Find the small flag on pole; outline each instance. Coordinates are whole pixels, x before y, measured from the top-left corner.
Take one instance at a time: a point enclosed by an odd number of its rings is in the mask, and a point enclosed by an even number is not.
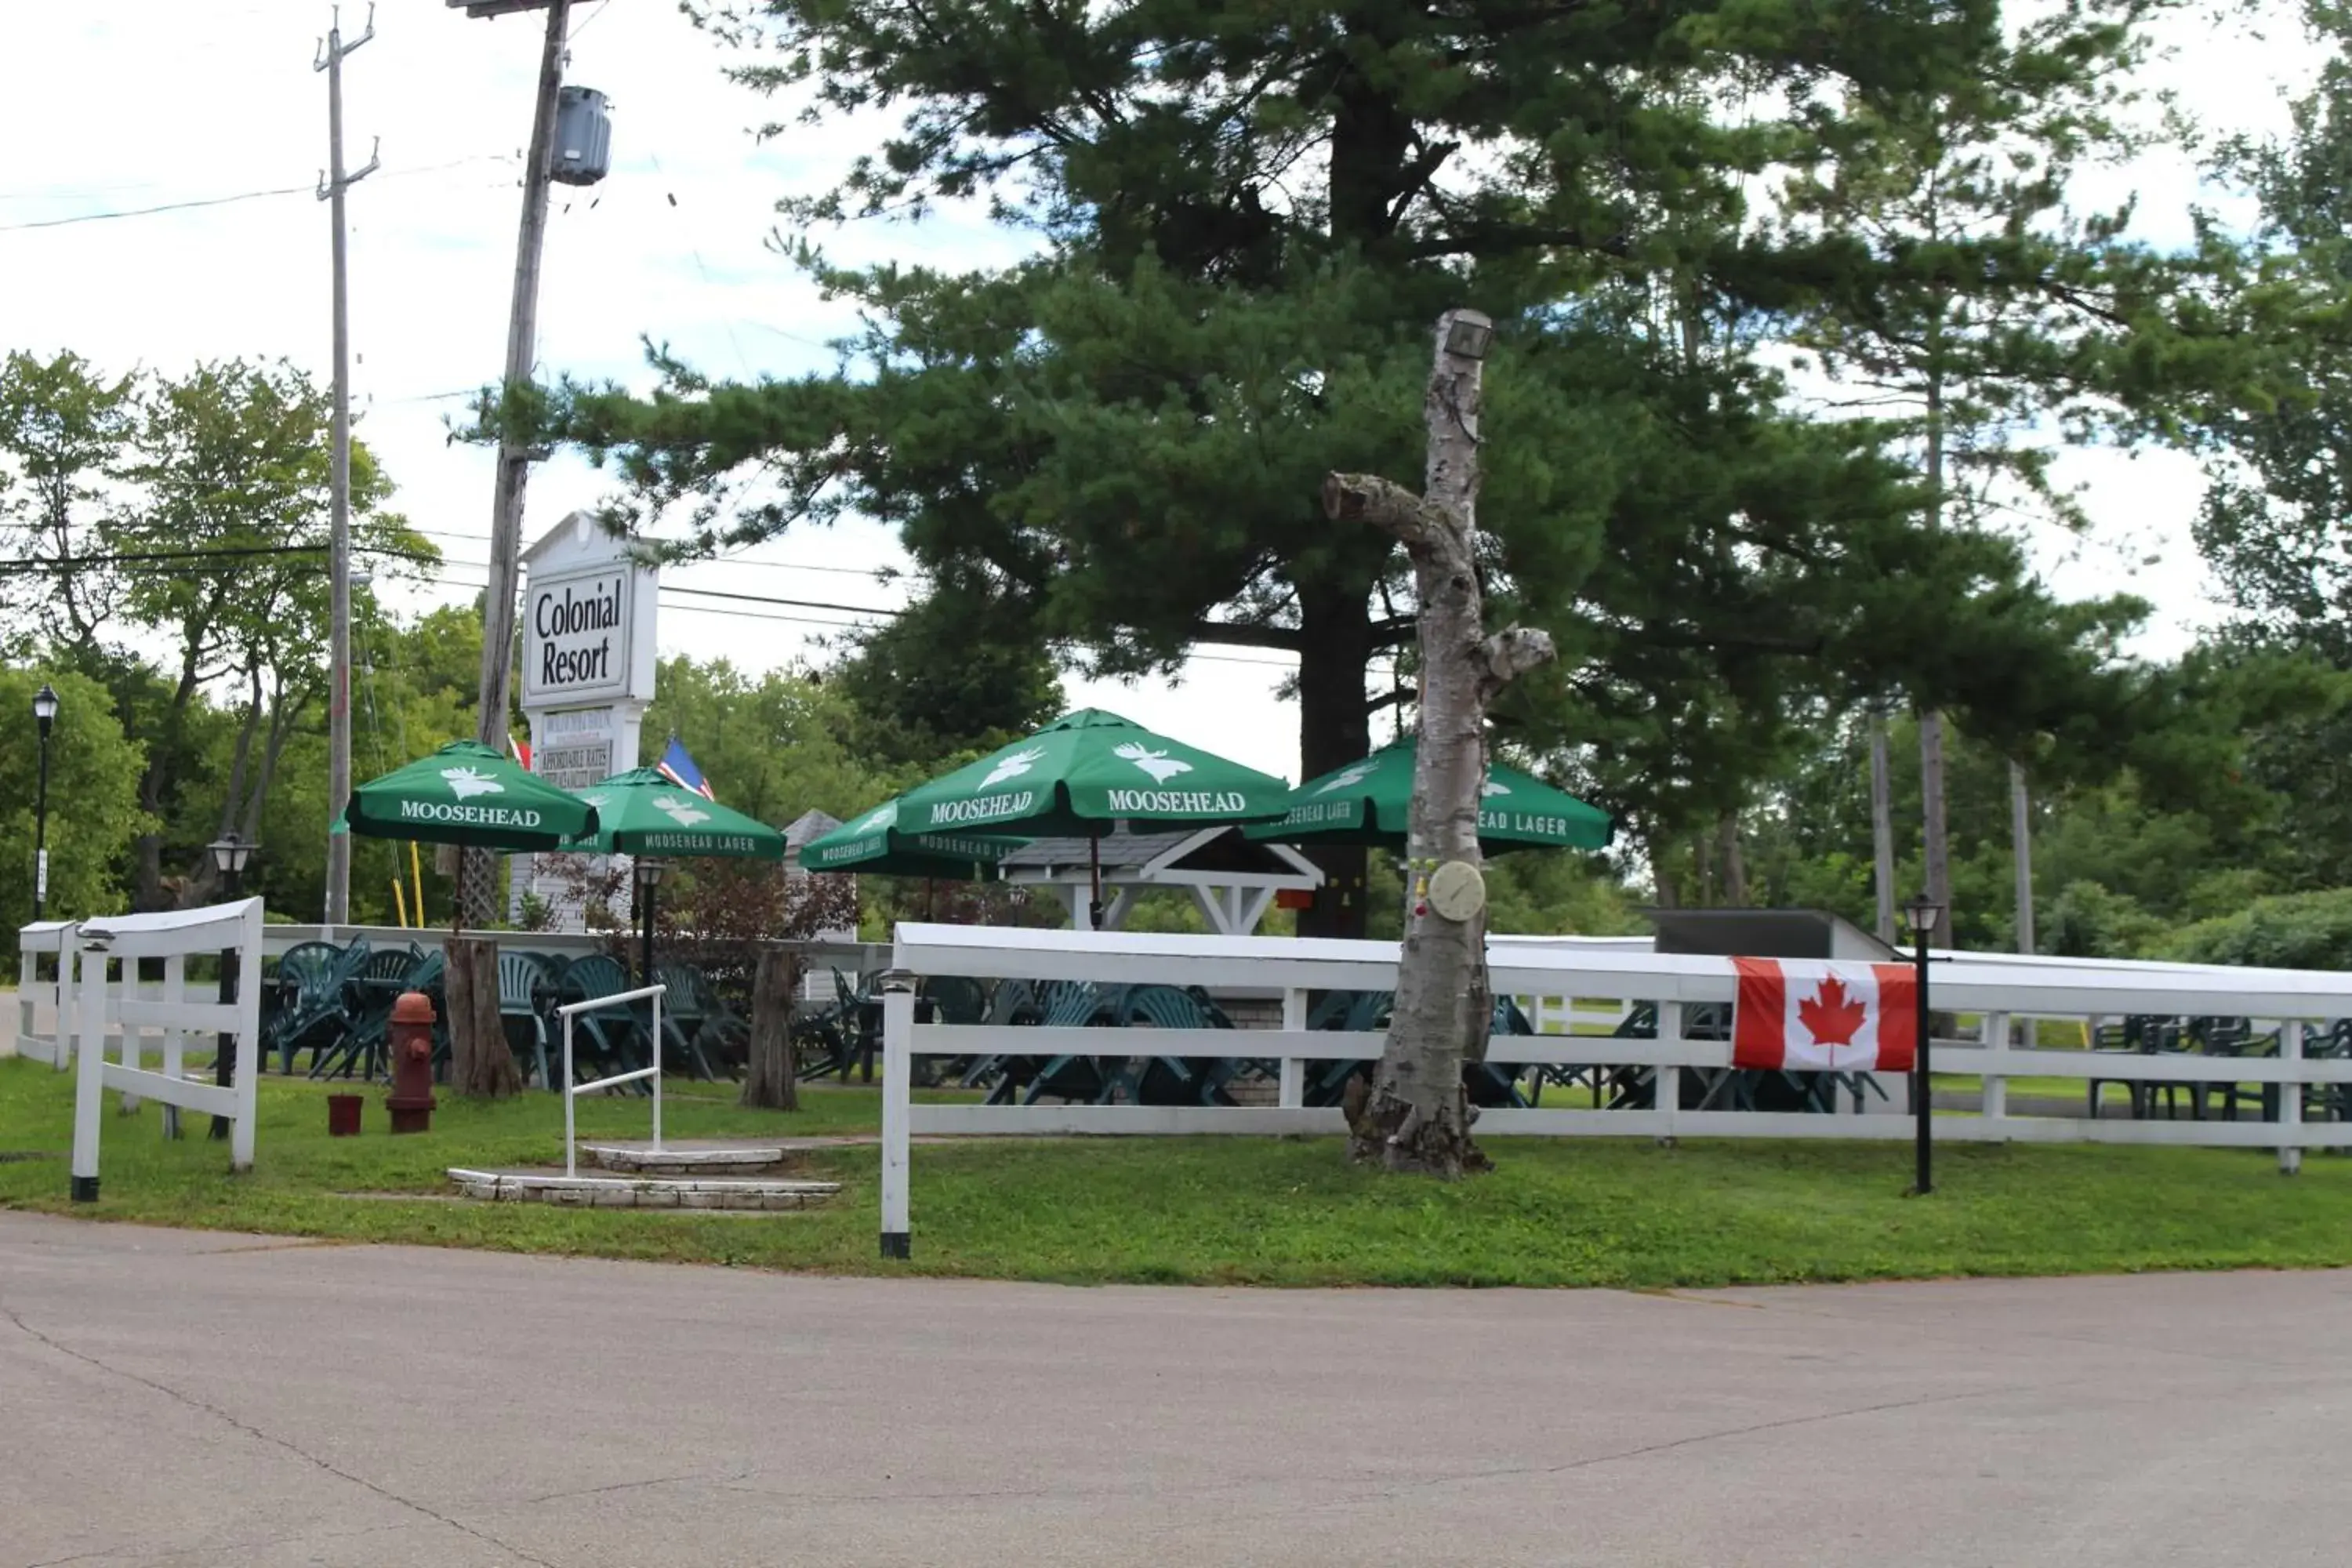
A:
[[[674,733],[669,739],[667,747],[657,767],[659,773],[681,787],[694,792],[715,802],[715,795],[700,771]]]
[[[1917,1043],[1916,974],[1906,965],[1734,958],[1738,979],[1734,1026],[1734,1067],[1766,1069],[1907,1072],[1914,1067]]]

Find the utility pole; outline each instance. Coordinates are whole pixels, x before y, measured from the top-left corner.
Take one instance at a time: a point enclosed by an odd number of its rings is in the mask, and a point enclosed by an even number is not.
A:
[[[347,251],[344,192],[379,167],[374,151],[365,167],[348,174],[344,166],[341,61],[373,37],[373,4],[362,35],[346,45],[341,34],[339,8],[314,60],[314,68],[328,73],[331,166],[319,184],[318,197],[331,204],[333,418],[331,492],[331,749],[326,887],[323,921],[329,928],[347,924],[352,843],[348,829],[339,824],[352,788],[350,469],[351,443]]]
[[[545,0],[546,22],[531,136],[527,159],[502,395],[502,430],[499,447],[478,694],[478,741],[504,752],[509,744],[509,716],[511,647],[514,637],[523,504],[532,452],[516,425],[518,396],[530,385],[535,356],[535,322],[570,0]],[[486,850],[466,850],[461,864],[460,892],[463,917],[479,926],[495,917],[497,855]],[[525,0],[487,0],[465,5],[470,16],[495,16],[534,7]]]

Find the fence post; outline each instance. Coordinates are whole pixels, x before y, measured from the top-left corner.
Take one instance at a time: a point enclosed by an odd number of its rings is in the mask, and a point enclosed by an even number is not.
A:
[[[2277,1152],[2281,1174],[2293,1175],[2300,1172],[2303,1152],[2300,1142],[2294,1141],[2301,1130],[2304,1091],[2303,1072],[2305,1025],[2300,1020],[2287,1020],[2281,1026],[2280,1054],[2283,1062],[2294,1064],[2287,1068],[2288,1078],[2279,1085],[2279,1121],[2283,1142]]]
[[[233,1089],[238,1101],[237,1113],[230,1127],[232,1173],[250,1172],[254,1162],[257,1116],[257,1088],[260,1061],[260,1018],[265,917],[262,899],[248,899],[236,958],[237,968],[236,1005],[239,1014],[234,1038]]]
[[[2006,1097],[2007,1058],[2010,1047],[2011,1015],[2003,1012],[1989,1012],[1981,1016],[1979,1028],[1980,1044],[1993,1058],[1992,1066],[1980,1078],[1980,1117],[1989,1120],[2001,1120],[2007,1118]]]
[[[652,1043],[652,1061],[655,1070],[652,1079],[652,1130],[651,1147],[655,1153],[662,1152],[662,1073],[663,1060],[662,1010],[665,990],[657,987],[650,1000]]]
[[[37,983],[37,953],[32,948],[21,945],[24,939],[20,937],[19,976],[16,997],[18,1013],[16,1050],[23,1050],[22,1042],[36,1037],[36,986]]]
[[[102,948],[79,956],[80,995],[76,1010],[78,1068],[76,1107],[69,1188],[71,1202],[94,1204],[99,1198],[99,1153],[101,1121],[108,958]]]
[[[1659,1142],[1673,1143],[1679,1104],[1679,1067],[1662,1064],[1655,1068],[1654,1107],[1662,1115],[1664,1130],[1659,1135]],[[1670,1042],[1678,1045],[1684,1041],[1685,1006],[1676,1001],[1660,1004],[1657,1039],[1662,1045]]]
[[[1284,1109],[1303,1109],[1306,1059],[1286,1056],[1280,1062],[1278,1106]],[[1307,991],[1291,987],[1284,993],[1282,1027],[1286,1031],[1304,1032],[1308,1026]]]
[[[186,1031],[168,1026],[163,1032],[162,1045],[163,1075],[176,1081],[184,1081],[184,1054]],[[186,1001],[185,954],[174,953],[165,958],[162,994],[168,1005],[179,1005]],[[167,1102],[161,1106],[163,1136],[168,1140],[178,1140],[182,1134],[180,1107]]]
[[[121,1066],[133,1070],[144,1070],[142,1026],[124,1024],[120,1026],[119,1060]],[[142,1000],[142,960],[125,957],[121,963],[120,998],[126,1003]],[[135,1113],[142,1103],[140,1098],[127,1089],[120,1093],[120,1112],[126,1115]]]
[[[568,1179],[576,1177],[576,1144],[574,1102],[573,1045],[573,1015],[567,1010],[561,1014],[562,1024],[562,1091],[563,1102],[566,1153],[565,1174]]]
[[[880,1254],[885,1259],[905,1259],[911,1257],[908,1192],[908,1173],[912,1031],[915,1021],[915,975],[895,968],[882,975],[884,1041]]]

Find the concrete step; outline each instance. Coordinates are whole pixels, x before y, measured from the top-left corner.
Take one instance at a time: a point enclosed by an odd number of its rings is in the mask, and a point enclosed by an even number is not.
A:
[[[657,1151],[642,1144],[583,1144],[579,1151],[582,1161],[606,1171],[633,1175],[675,1177],[744,1175],[773,1170],[784,1163],[789,1151],[782,1144],[667,1146]]]
[[[591,1175],[566,1176],[560,1172],[504,1171],[451,1168],[446,1173],[464,1196],[486,1201],[541,1203],[569,1206],[741,1210],[785,1212],[821,1206],[839,1192],[839,1184],[781,1179],[686,1179],[647,1176]]]

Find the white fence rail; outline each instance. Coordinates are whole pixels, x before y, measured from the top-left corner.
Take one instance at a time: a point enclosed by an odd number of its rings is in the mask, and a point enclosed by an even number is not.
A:
[[[177,1135],[179,1109],[205,1112],[229,1120],[232,1171],[249,1171],[254,1158],[255,1085],[257,1075],[263,918],[260,899],[183,911],[93,920],[79,923],[70,945],[76,996],[73,1022],[78,1072],[70,1194],[77,1202],[98,1198],[102,1100],[109,1087],[122,1092],[126,1110],[147,1099],[165,1106],[166,1135]],[[215,1034],[226,1037],[234,1059],[231,1087],[187,1082],[182,1058],[191,1034]],[[236,1000],[226,1003],[189,994],[184,968],[187,956],[235,953]],[[150,1026],[163,1031],[162,1071],[142,1067],[142,1032]],[[147,994],[137,979],[139,963],[161,959],[165,973],[160,993]],[[119,1030],[120,1063],[107,1060],[107,1041]],[[119,990],[110,985],[110,968],[120,963],[123,973]]]
[[[50,1064],[60,1071],[70,1062],[73,1035],[71,1018],[77,994],[73,981],[76,921],[60,921],[30,923],[20,929],[19,976],[16,990],[18,1016],[12,1045],[13,1054]],[[47,982],[38,978],[38,961],[45,954],[54,958],[53,977]],[[47,999],[52,1026],[45,1034],[38,1027],[41,1005]]]
[[[662,1149],[662,1002],[667,986],[659,984],[626,992],[592,998],[558,1007],[562,1022],[562,1074],[565,1138],[565,1176],[577,1176],[574,1100],[580,1094],[604,1091],[640,1081],[651,1081],[652,1147],[656,1152]],[[649,999],[652,1066],[577,1085],[573,1082],[573,1033],[575,1016]]]
[[[1345,1130],[1340,1111],[1302,1105],[1307,1062],[1377,1058],[1382,1037],[1306,1029],[1309,992],[1393,990],[1398,952],[1395,942],[1029,931],[906,924],[898,929],[884,996],[885,1050],[881,1227],[884,1256],[908,1255],[909,1147],[914,1135],[1333,1133]],[[1936,1042],[1934,1070],[1982,1079],[1981,1114],[1937,1116],[1936,1137],[1946,1142],[2081,1142],[2276,1148],[2289,1171],[2307,1148],[2352,1148],[2352,1121],[2305,1122],[2300,1086],[2352,1085],[2352,1059],[2305,1058],[2306,1030],[2352,1014],[2352,974],[1938,955],[1930,974],[1936,1010],[1977,1017],[1975,1038]],[[1655,1038],[1551,1033],[1496,1039],[1489,1059],[1532,1066],[1654,1068],[1656,1080],[1649,1109],[1491,1108],[1478,1117],[1480,1135],[1901,1139],[1913,1135],[1903,1079],[1877,1077],[1883,1095],[1837,1115],[1681,1108],[1681,1072],[1728,1067],[1729,1042],[1685,1035],[1685,1007],[1732,1003],[1737,981],[1728,958],[1655,953],[1631,944],[1558,944],[1496,937],[1488,944],[1494,990],[1500,994],[1603,998],[1657,1005]],[[1270,1108],[914,1104],[911,1063],[915,1056],[1134,1056],[1280,1058],[1279,1104]],[[915,987],[929,975],[1276,990],[1285,995],[1283,1028],[1269,1030],[1154,1030],[1114,1042],[1104,1029],[917,1023]],[[2010,1079],[2042,1078],[2198,1085],[2282,1085],[2274,1120],[2168,1121],[2011,1115],[2006,1096]],[[2044,1049],[2011,1043],[2012,1017],[2108,1019],[2126,1015],[2249,1017],[2279,1026],[2280,1054],[2266,1058]]]

